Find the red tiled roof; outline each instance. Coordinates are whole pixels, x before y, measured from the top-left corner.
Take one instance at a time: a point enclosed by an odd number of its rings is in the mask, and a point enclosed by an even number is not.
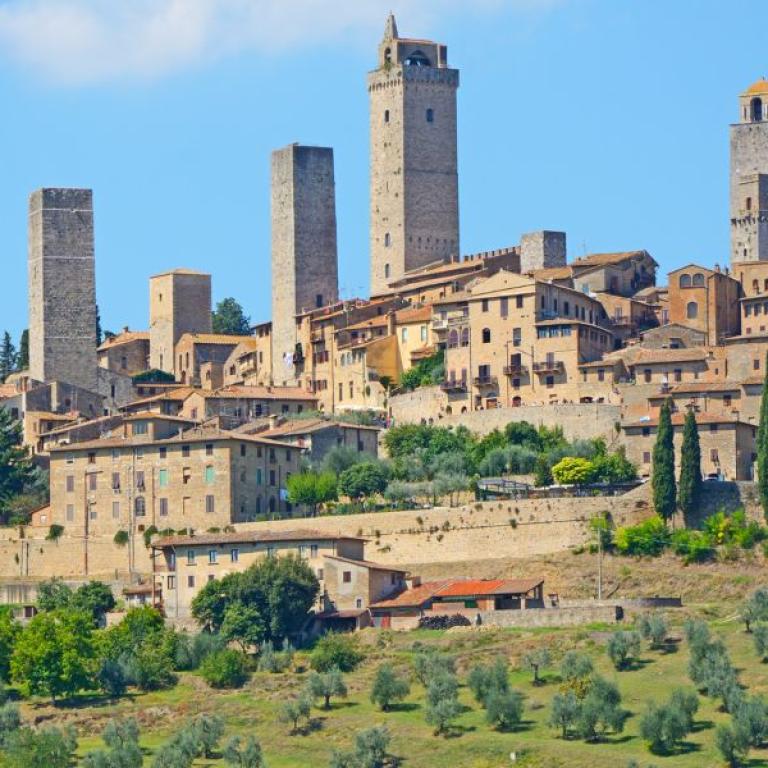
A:
[[[736,416],[732,416],[714,413],[701,412],[696,414],[696,420],[697,424],[733,424],[742,423],[754,426]],[[658,417],[654,417],[643,420],[638,420],[623,423],[621,428],[656,427],[659,421]],[[678,412],[671,415],[672,424],[675,426],[683,426],[685,419],[685,413]]]
[[[312,393],[299,387],[265,387],[242,385],[233,385],[216,390],[210,391],[194,390],[206,399],[253,399],[286,400],[316,401],[317,397]]]
[[[648,255],[646,251],[642,250],[636,250],[627,252],[602,253],[592,254],[579,258],[573,261],[570,266],[575,267],[598,266],[616,264],[643,255]]]
[[[395,566],[385,565],[378,564],[370,561],[362,560],[357,560],[336,555],[325,555],[326,558],[370,569],[371,570],[388,571],[400,573],[408,573],[406,569],[399,568]]]
[[[240,531],[212,534],[168,536],[160,538],[152,542],[152,548],[159,548],[181,546],[202,546],[235,543],[247,543],[309,541],[320,541],[343,540],[367,541],[361,537],[345,535],[340,533],[333,533],[302,529],[282,531]]]

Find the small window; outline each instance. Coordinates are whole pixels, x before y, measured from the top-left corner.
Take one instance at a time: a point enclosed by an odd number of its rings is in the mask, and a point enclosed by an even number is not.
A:
[[[210,549],[208,553],[208,560],[209,564],[216,564],[217,562],[217,550],[214,549]]]
[[[686,309],[687,319],[696,319],[698,315],[698,306],[697,302],[689,302]]]
[[[404,326],[401,330],[401,338],[402,342],[407,342],[408,338],[408,328]]]
[[[196,559],[196,551],[191,549],[187,551],[187,564],[190,565],[195,565]]]
[[[719,458],[718,449],[714,448],[710,449],[710,460],[714,463],[719,463]]]
[[[691,287],[691,276],[688,274],[682,274],[679,278],[679,288],[687,288]]]
[[[88,464],[95,464],[96,462],[96,453],[94,452],[89,452],[88,455]]]
[[[716,423],[710,423],[709,428],[709,432],[714,432],[718,431],[718,426],[720,426]]]
[[[65,483],[66,487],[66,492],[74,492],[74,475],[67,475]]]
[[[166,459],[167,457],[167,448],[165,447],[160,447],[159,450],[159,458],[162,459]]]
[[[481,311],[485,313],[489,311],[489,300],[487,299],[482,299],[481,304]]]
[[[213,514],[215,510],[215,496],[208,494],[205,498],[205,510],[207,514]]]
[[[390,119],[390,109],[389,111],[388,109],[384,111],[384,121],[385,123],[389,123]]]
[[[486,344],[491,342],[491,332],[489,328],[483,328],[482,331],[482,343]]]
[[[206,444],[205,447],[205,452],[206,456],[213,456],[213,444]]]
[[[88,487],[90,491],[96,491],[97,489],[98,476],[95,472],[88,475]]]
[[[167,578],[167,588],[170,590],[175,590],[176,583],[176,579],[175,575],[168,575]]]
[[[646,451],[644,452],[643,453],[643,463],[648,464],[651,462],[651,453],[647,451]]]
[[[324,306],[324,299],[322,294],[316,294],[315,301],[316,308],[320,308]]]
[[[310,545],[310,557],[315,559],[318,555],[318,546],[317,544],[314,544]]]
[[[205,483],[209,485],[214,483],[215,479],[215,469],[212,465],[205,466],[205,471],[204,475]]]
[[[183,445],[182,448],[182,456],[185,457],[189,457],[190,455],[190,446],[188,445]]]
[[[71,523],[74,519],[74,505],[70,504],[69,503],[66,507],[66,520]]]
[[[120,501],[113,501],[112,506],[112,519],[120,519]]]
[[[389,278],[390,276],[390,265],[391,264],[387,263],[384,266],[384,274],[385,278]]]
[[[168,516],[168,498],[159,498],[159,515],[163,517]]]
[[[342,575],[342,579],[343,583],[351,583],[352,577],[351,579],[352,575],[351,571],[343,571]]]
[[[363,602],[362,598],[358,598],[360,597],[356,598],[356,609],[362,609],[363,607]]]
[[[391,237],[390,233],[385,233],[384,238],[384,246],[386,247],[390,247],[391,245]]]
[[[759,370],[760,368],[760,362],[759,358],[755,358],[753,361],[753,370]]]
[[[193,575],[188,575],[187,580],[188,588],[194,588],[195,586],[195,576]]]
[[[519,309],[523,308],[523,303],[524,297],[521,295],[517,295],[515,298],[516,304],[516,308]]]
[[[642,430],[642,434],[645,438],[646,437],[650,436],[650,427],[643,427]]]
[[[426,113],[426,120],[429,124],[434,122],[434,112],[432,108],[427,108]]]
[[[146,504],[144,496],[136,496],[134,503],[134,512],[136,517],[142,517],[146,515]]]
[[[231,562],[238,562],[239,560],[239,549],[237,548],[233,548],[230,552],[230,556]]]

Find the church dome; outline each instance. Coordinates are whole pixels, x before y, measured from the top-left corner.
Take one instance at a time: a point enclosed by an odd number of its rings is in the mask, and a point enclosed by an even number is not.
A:
[[[768,95],[768,80],[764,78],[760,78],[760,79],[750,86],[744,93],[744,95]]]

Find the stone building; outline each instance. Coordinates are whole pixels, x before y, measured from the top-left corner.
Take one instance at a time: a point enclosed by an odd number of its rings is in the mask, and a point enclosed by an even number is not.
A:
[[[379,50],[377,68],[368,74],[368,90],[370,101],[370,222],[371,294],[378,295],[386,292],[388,283],[401,277],[405,272],[435,262],[451,261],[459,255],[459,226],[456,95],[459,84],[459,71],[448,67],[447,46],[429,41],[399,38],[394,16],[390,14]]]
[[[29,286],[29,373],[31,378],[41,382],[57,380],[94,392],[98,391],[96,341],[95,259],[92,191],[88,189],[44,188],[32,193],[29,200],[28,282]]]
[[[210,334],[212,329],[211,276],[205,273],[184,269],[177,269],[150,277],[150,367],[179,376],[175,364],[175,347],[183,334]]]
[[[539,231],[531,233],[522,234],[520,248],[520,271],[524,274],[543,269],[566,267],[566,236],[565,232],[545,231]]]
[[[224,334],[202,333],[184,333],[178,340],[174,347],[175,369],[176,378],[181,384],[199,387],[213,388],[223,385],[223,376],[224,368],[234,350],[243,342],[248,343],[253,337]]]
[[[98,347],[98,364],[100,368],[130,376],[146,371],[149,367],[150,334],[145,331],[132,331],[127,327],[120,333],[107,339]]]
[[[730,212],[731,234],[731,262],[735,272],[739,263],[762,262],[768,261],[768,80],[760,79],[739,96],[739,122],[730,126]]]
[[[287,443],[214,430],[183,430],[190,424],[187,420],[153,414],[138,414],[104,439],[50,448],[51,522],[83,534],[112,535],[120,530],[132,533],[154,526],[158,529],[206,529],[252,520],[264,515],[282,516],[291,511],[285,497],[286,477],[299,469],[300,449]]]
[[[271,168],[272,346],[272,378],[275,383],[286,385],[296,383],[298,377],[293,358],[304,356],[297,348],[298,339],[296,316],[310,309],[325,307],[336,302],[338,298],[337,242],[333,150],[329,148],[303,146],[293,144],[272,153]]]

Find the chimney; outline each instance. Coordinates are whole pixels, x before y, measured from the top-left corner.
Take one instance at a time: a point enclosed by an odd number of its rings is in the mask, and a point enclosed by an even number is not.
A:
[[[396,332],[396,314],[394,310],[390,310],[387,314],[387,323],[388,335],[394,335]]]
[[[123,333],[128,333],[129,331],[130,330],[128,325],[127,325],[123,327]]]
[[[270,414],[268,418],[269,422],[269,428],[272,429],[276,428],[278,425],[278,415],[276,414]]]

